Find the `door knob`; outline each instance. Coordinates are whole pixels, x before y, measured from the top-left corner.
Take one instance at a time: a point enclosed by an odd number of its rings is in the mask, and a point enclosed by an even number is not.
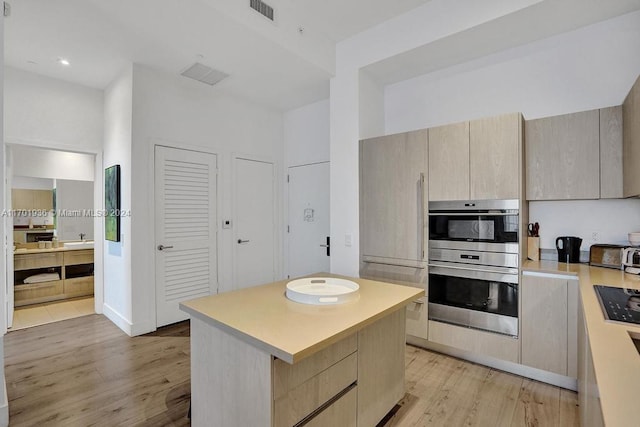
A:
[[[160,251],[161,251],[165,249],[170,249],[174,247],[171,244],[170,246],[158,245],[157,249]]]
[[[247,243],[251,240],[246,240],[238,239],[237,242],[239,244]]]

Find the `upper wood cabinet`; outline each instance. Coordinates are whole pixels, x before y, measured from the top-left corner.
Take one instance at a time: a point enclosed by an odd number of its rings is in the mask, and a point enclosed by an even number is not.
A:
[[[520,113],[515,113],[476,120],[470,122],[470,196],[471,200],[497,199],[519,199],[522,182],[520,171],[522,166],[522,117]]]
[[[525,128],[526,154],[526,200],[596,199],[600,198],[600,147],[599,110],[588,111],[527,121]]]
[[[624,197],[640,196],[640,95],[640,78],[639,76],[626,98],[623,105],[623,193]]]
[[[49,210],[53,209],[53,194],[52,190],[42,190],[20,189],[12,189],[11,196],[12,194],[12,209],[25,210]]]
[[[621,105],[602,109],[600,109],[600,198],[623,198],[623,193],[623,113]]]
[[[428,174],[429,200],[468,200],[470,195],[469,184],[469,161],[470,151],[469,142],[470,138],[469,131],[469,122],[460,123],[436,127],[429,129],[429,155]]]
[[[416,131],[369,139],[360,141],[360,218],[361,254],[365,257],[377,257],[391,259],[420,261],[424,260],[425,234],[426,191],[424,179],[427,165],[427,130]]]
[[[522,151],[522,115],[515,113],[438,127],[429,129],[429,200],[457,200],[510,199],[519,198],[522,181],[520,176]]]

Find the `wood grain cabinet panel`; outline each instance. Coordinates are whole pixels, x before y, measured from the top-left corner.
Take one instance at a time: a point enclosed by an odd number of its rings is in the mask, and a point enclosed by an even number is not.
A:
[[[361,255],[406,260],[423,260],[425,200],[424,178],[427,161],[427,130],[411,132],[363,140],[360,145],[360,163],[361,243]]]
[[[18,254],[14,255],[14,271],[35,269],[62,266],[63,262],[63,252],[51,252],[49,253],[27,254]]]
[[[526,200],[598,199],[600,195],[600,149],[599,110],[582,112],[527,121],[525,128],[526,162]]]
[[[469,173],[470,181],[470,200],[499,199],[516,199],[520,197],[520,188],[521,182],[520,175],[521,165],[522,117],[520,113],[515,113],[471,121],[469,125],[470,137],[470,169]]]
[[[53,194],[52,190],[43,190],[21,189],[12,189],[11,193],[12,201],[12,209],[23,210],[49,210],[53,209]]]
[[[577,310],[578,300],[577,281],[569,279],[540,275],[523,274],[521,288],[522,308],[521,319],[522,323],[521,334],[522,355],[521,360],[522,364],[543,370],[574,378],[578,377],[577,334]]]
[[[623,105],[623,193],[625,197],[640,196],[640,156],[640,78],[639,76],[626,98]]]
[[[429,201],[444,200],[468,200],[470,196],[469,176],[470,147],[469,122],[459,123],[431,128],[428,130],[429,144],[428,179]]]
[[[623,146],[622,123],[623,115],[621,106],[600,109],[600,198],[623,198],[623,155],[622,157]]]
[[[356,427],[357,409],[357,386],[345,393],[345,394],[319,414],[303,426],[308,427],[324,427],[329,426],[352,427]]]

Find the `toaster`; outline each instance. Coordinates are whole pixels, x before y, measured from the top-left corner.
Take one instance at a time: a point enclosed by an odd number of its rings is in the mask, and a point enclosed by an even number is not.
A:
[[[593,244],[590,249],[589,264],[593,266],[621,269],[623,262],[623,251],[627,246],[608,244]]]

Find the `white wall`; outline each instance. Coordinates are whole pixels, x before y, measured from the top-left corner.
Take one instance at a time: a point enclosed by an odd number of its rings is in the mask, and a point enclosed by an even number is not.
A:
[[[92,154],[86,154],[46,149],[32,146],[15,144],[9,147],[12,153],[13,169],[14,176],[53,179],[61,179],[90,181],[94,181],[95,165],[95,156]]]
[[[512,112],[522,112],[526,120],[611,106],[621,105],[640,71],[640,11],[616,18],[450,68],[385,87],[385,133],[389,134]]]
[[[555,249],[555,239],[560,236],[576,236],[583,239],[581,249],[587,252],[593,243],[604,243],[628,245],[628,233],[640,231],[640,199],[622,199],[620,200],[589,200],[567,201],[548,201],[530,202],[529,218],[530,222],[540,222],[540,238],[541,248],[548,249]]]
[[[106,88],[104,99],[104,140],[103,167],[109,167],[117,164],[121,165],[121,206],[123,210],[131,209],[131,196],[132,164],[131,155],[132,133],[132,113],[133,69],[129,67]],[[133,323],[132,318],[133,302],[132,298],[131,245],[132,241],[130,217],[121,217],[121,242],[102,241],[104,254],[104,314],[128,334],[132,334]],[[102,199],[104,199],[104,191],[101,189]]]
[[[103,129],[103,91],[74,84],[5,66],[5,90],[4,94],[5,110],[5,142],[57,147],[80,151],[94,152],[102,147]]]
[[[0,364],[0,427],[8,426],[9,418],[8,398],[7,396],[4,363]],[[4,337],[7,327],[7,317],[6,292],[0,292],[0,360],[4,362]],[[6,96],[4,85],[4,73],[3,69],[4,55],[4,19],[0,19],[0,56],[2,59],[0,65],[0,96]],[[8,261],[6,252],[5,245],[0,245],[0,277],[6,278]],[[3,210],[10,206],[10,198],[8,203],[8,193],[5,187],[6,179],[2,179],[0,186],[0,210]],[[3,143],[0,152],[0,177],[5,177],[5,146]],[[4,103],[0,103],[0,136],[7,130],[4,126]],[[6,236],[8,227],[6,219],[0,222],[0,236]],[[12,240],[12,235],[6,243],[11,244]],[[13,269],[8,269],[11,273]]]
[[[232,218],[232,179],[233,173],[232,155],[238,154],[274,161],[279,172],[283,166],[284,149],[283,138],[283,121],[281,112],[261,107],[243,100],[226,95],[217,89],[176,76],[161,74],[143,66],[134,65],[133,78],[133,131],[132,154],[133,158],[132,217],[132,263],[135,267],[132,273],[132,297],[135,304],[132,320],[134,333],[142,333],[155,326],[155,245],[153,209],[153,164],[155,144],[211,151],[217,154],[218,166],[218,276],[220,293],[233,288],[232,270],[234,245],[233,241],[234,229],[221,229],[222,218]],[[283,174],[279,173],[276,200],[279,219],[281,217]],[[282,242],[278,240],[277,263],[282,264]],[[276,234],[282,235],[281,223]]]
[[[93,217],[82,213],[92,210],[94,205],[94,181],[56,180],[56,207],[58,211],[56,232],[58,240],[80,240],[80,233],[84,234],[84,240],[94,240],[94,222]],[[65,215],[65,211],[72,211],[81,212],[77,216],[75,213]]]
[[[329,100],[323,100],[318,102],[285,112],[283,118],[284,148],[285,163],[287,167],[296,166],[329,161]]]
[[[45,178],[37,178],[21,176],[14,176],[12,179],[12,183],[11,188],[24,189],[48,190],[52,190],[54,187],[54,180]]]

